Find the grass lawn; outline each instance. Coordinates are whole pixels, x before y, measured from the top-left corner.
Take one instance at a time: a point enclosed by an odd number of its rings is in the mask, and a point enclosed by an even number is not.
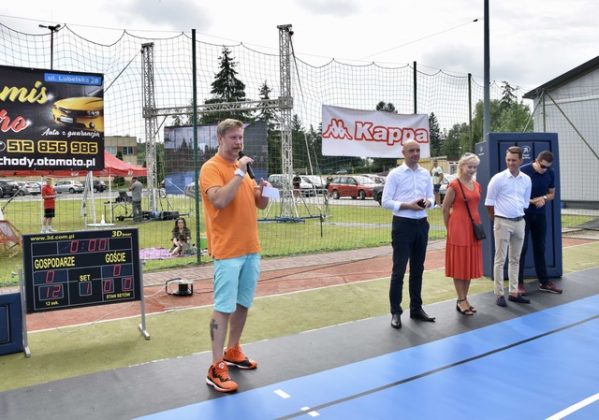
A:
[[[327,217],[323,219],[318,218],[306,219],[298,223],[260,222],[259,227],[263,257],[274,257],[370,247],[384,245],[390,243],[391,215],[389,211],[373,204],[372,200],[360,201],[350,200],[333,200],[328,209]],[[41,208],[39,200],[14,200],[5,208],[5,217],[24,234],[38,233],[40,228]],[[155,221],[133,224],[129,218],[122,221],[116,221],[116,227],[127,227],[134,226],[139,228],[140,248],[170,247],[171,231],[174,225],[174,220]],[[84,228],[81,215],[81,200],[79,195],[65,195],[57,200],[56,218],[54,225],[60,231],[80,230]],[[22,254],[15,248],[8,251],[0,249],[0,287],[13,286],[18,283],[17,273],[22,267]],[[143,270],[147,272],[167,269],[197,263],[197,257],[186,257],[174,259],[147,261]],[[191,213],[185,216],[194,238],[195,236],[195,218],[193,214],[193,204],[189,198],[181,196],[169,199],[170,208],[183,209]],[[441,209],[435,209],[429,212],[431,227],[429,238],[433,240],[443,239],[445,235]],[[574,227],[593,218],[582,216],[562,215],[562,224],[563,228]],[[306,206],[300,203],[297,208],[299,216],[319,215],[319,208],[308,201]],[[258,219],[273,218],[279,210],[275,204],[272,208],[258,212]],[[96,221],[101,220],[105,198],[95,199]],[[118,207],[114,209],[115,217],[124,214],[124,208]],[[201,231],[205,230],[203,226],[203,214],[200,212]],[[87,212],[91,211],[91,205],[88,199]],[[202,262],[209,262],[208,257],[202,257]],[[88,215],[88,221],[93,221],[92,217]]]

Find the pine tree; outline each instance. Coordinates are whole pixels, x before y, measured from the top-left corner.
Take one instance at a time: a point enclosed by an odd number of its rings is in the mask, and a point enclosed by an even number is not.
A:
[[[222,54],[219,58],[220,62],[219,66],[220,68],[219,72],[215,74],[215,78],[211,85],[212,86],[211,93],[213,97],[209,99],[205,100],[205,104],[225,103],[236,102],[242,102],[246,100],[245,88],[245,84],[236,77],[238,73],[235,69],[237,64],[231,56],[231,52],[227,47],[223,47]],[[224,111],[217,114],[206,114],[202,116],[201,121],[204,124],[214,124],[226,118],[232,118],[244,121],[250,120],[249,112],[239,111]]]
[[[434,112],[429,115],[430,139],[430,151],[431,157],[440,156],[441,152],[441,134],[439,124],[436,116]]]

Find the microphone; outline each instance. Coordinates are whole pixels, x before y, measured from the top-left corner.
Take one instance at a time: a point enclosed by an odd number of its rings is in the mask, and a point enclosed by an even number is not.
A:
[[[247,170],[247,173],[251,179],[255,179],[255,176],[253,170],[250,165],[249,162],[246,166]],[[246,155],[242,152],[244,151],[240,151],[238,157],[241,158],[245,156]]]

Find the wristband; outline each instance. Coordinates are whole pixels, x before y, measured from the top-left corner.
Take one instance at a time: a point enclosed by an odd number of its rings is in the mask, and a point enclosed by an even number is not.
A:
[[[236,176],[240,176],[238,177],[244,178],[246,173],[239,168],[237,168],[236,170],[235,168],[234,175]]]

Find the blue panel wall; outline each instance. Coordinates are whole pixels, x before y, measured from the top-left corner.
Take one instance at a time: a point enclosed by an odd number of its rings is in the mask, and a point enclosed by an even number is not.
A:
[[[0,355],[5,354],[23,351],[23,340],[21,300],[19,293],[8,294],[0,295]]]
[[[487,239],[483,241],[483,257],[484,275],[492,277],[493,267],[494,245],[493,230],[484,205],[484,197],[486,196],[487,186],[492,176],[506,169],[505,156],[507,148],[515,145],[523,148],[523,164],[531,163],[540,151],[547,150],[551,151],[554,156],[553,168],[556,178],[556,198],[548,203],[547,208],[546,259],[547,269],[549,277],[561,277],[563,273],[561,225],[560,164],[559,158],[558,138],[556,133],[489,133],[487,141],[476,145],[476,151],[481,161],[477,174],[477,180],[483,188],[483,197],[481,198],[479,211],[486,230],[490,234]],[[524,274],[525,277],[536,277],[532,255],[532,246],[529,242]]]

